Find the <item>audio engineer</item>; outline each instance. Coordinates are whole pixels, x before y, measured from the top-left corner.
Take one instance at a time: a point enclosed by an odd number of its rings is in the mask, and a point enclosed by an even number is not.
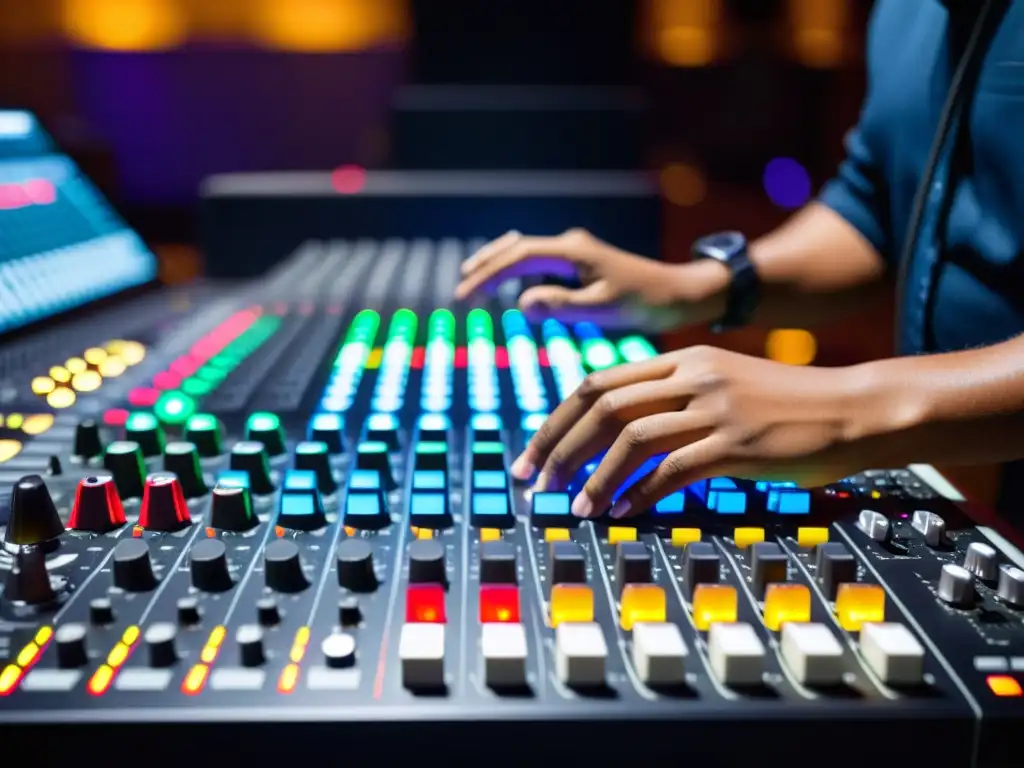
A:
[[[813,487],[877,465],[1005,463],[998,509],[1011,515],[1024,492],[1024,181],[1024,4],[998,0],[879,0],[873,13],[867,51],[869,86],[858,125],[847,136],[847,158],[817,199],[773,232],[750,240],[736,231],[714,234],[696,241],[691,262],[670,265],[624,251],[582,230],[542,238],[511,232],[488,244],[465,262],[457,299],[491,290],[507,278],[544,274],[577,278],[579,288],[540,284],[523,292],[519,304],[528,315],[594,319],[604,323],[642,318],[651,330],[705,323],[722,330],[752,324],[769,327],[807,327],[842,316],[878,281],[895,277],[897,357],[846,367],[798,367],[709,347],[691,347],[592,374],[548,419],[513,465],[513,475],[540,490],[559,490],[593,456],[605,455],[572,503],[575,516],[628,518],[686,485],[713,476],[793,480]],[[653,457],[663,457],[657,467],[615,498],[616,490]]]

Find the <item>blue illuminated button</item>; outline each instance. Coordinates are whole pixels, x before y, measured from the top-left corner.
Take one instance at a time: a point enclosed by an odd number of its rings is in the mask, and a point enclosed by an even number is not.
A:
[[[376,470],[379,474],[384,487],[388,490],[392,490],[397,487],[393,477],[387,444],[381,441],[368,441],[360,444],[358,448],[356,464],[358,469]]]
[[[357,469],[350,472],[348,485],[350,492],[377,492],[381,490],[381,483],[380,474],[374,470]]]
[[[766,493],[772,489],[791,488],[796,488],[798,487],[797,483],[790,481],[757,481],[755,484],[756,490]]]
[[[474,492],[472,495],[470,521],[474,527],[487,528],[514,528],[514,519],[512,515],[508,494],[504,492]]]
[[[377,413],[369,416],[366,423],[366,441],[384,443],[390,451],[397,451],[400,447],[399,435],[398,431],[399,427],[398,419],[391,413]]]
[[[444,472],[436,470],[417,470],[413,472],[413,491],[421,490],[444,491],[447,487],[447,478]]]
[[[435,529],[449,528],[452,524],[452,520],[448,506],[448,497],[446,493],[426,492],[418,492],[414,491],[410,501],[410,525],[417,527]]]
[[[376,491],[369,490],[365,492],[349,493],[347,497],[344,515],[344,526],[364,530],[378,530],[389,525],[391,521],[386,508],[385,498],[378,488]]]
[[[802,489],[785,487],[768,491],[767,507],[769,511],[781,514],[809,514],[811,510],[811,496],[809,492]]]
[[[249,489],[250,483],[248,472],[240,470],[224,470],[217,474],[217,484],[224,487],[233,487]]]
[[[493,490],[504,491],[507,487],[508,479],[504,471],[490,470],[477,470],[472,473],[472,488],[475,490]]]
[[[447,443],[450,426],[450,420],[444,414],[434,413],[429,413],[421,416],[418,423],[419,429],[419,440],[429,442]]]
[[[471,424],[473,432],[473,440],[477,442],[501,442],[501,431],[502,423],[500,418],[497,414],[489,413],[478,413],[473,416]]]
[[[447,446],[445,442],[426,441],[417,443],[415,451],[415,470],[436,470],[447,472],[448,465],[447,456]]]
[[[317,488],[317,480],[315,472],[306,470],[290,470],[285,473],[284,488],[284,492],[307,491],[315,491]]]
[[[317,480],[315,472],[304,470],[289,470],[286,474],[276,524],[292,530],[312,531],[323,528],[327,522],[319,491],[317,489]]]
[[[714,478],[709,481],[707,499],[706,503],[707,507],[721,514],[743,514],[746,510],[746,493],[738,487],[734,481],[728,478]]]
[[[318,491],[329,496],[337,490],[337,484],[334,478],[329,455],[329,448],[326,443],[318,441],[305,441],[297,444],[295,448],[294,464],[296,470],[303,470],[315,472]]]
[[[309,440],[323,443],[327,445],[330,454],[341,454],[344,450],[344,421],[339,414],[329,413],[315,414],[308,425],[307,435]]]
[[[552,527],[565,528],[575,523],[575,519],[571,514],[571,501],[568,493],[558,492],[534,492],[532,496],[531,509],[531,522],[533,526],[540,528]]]
[[[504,470],[504,446],[499,442],[474,442],[472,449],[472,468],[474,471],[479,470]]]
[[[654,510],[656,514],[665,515],[682,514],[685,506],[685,494],[681,491],[673,493],[666,497],[656,502]]]

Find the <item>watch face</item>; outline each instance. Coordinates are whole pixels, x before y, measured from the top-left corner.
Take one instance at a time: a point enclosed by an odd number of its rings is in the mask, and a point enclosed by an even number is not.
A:
[[[745,239],[741,233],[735,232],[721,232],[704,237],[697,242],[697,250],[703,255],[721,261],[727,261],[735,254],[745,247]]]

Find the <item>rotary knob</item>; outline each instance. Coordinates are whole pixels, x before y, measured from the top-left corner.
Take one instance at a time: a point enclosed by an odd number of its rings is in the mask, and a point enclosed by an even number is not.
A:
[[[230,573],[227,557],[227,549],[224,543],[217,539],[206,539],[196,543],[191,549],[190,556],[190,573],[193,587],[203,592],[211,593],[224,592],[232,588],[233,583]]]
[[[217,529],[235,532],[244,532],[250,530],[259,524],[258,516],[253,512],[251,497],[248,489],[240,486],[223,486],[219,485],[213,489],[210,517],[210,527]]]
[[[929,547],[939,547],[945,543],[946,524],[942,517],[934,513],[923,510],[918,510],[913,513],[911,526],[922,536]]]
[[[890,527],[888,519],[879,512],[871,510],[863,510],[859,513],[857,526],[874,541],[880,542],[884,542],[888,539],[890,532]]]
[[[156,668],[164,668],[172,666],[179,660],[176,646],[177,628],[172,622],[161,622],[151,625],[145,632],[144,641],[148,649],[150,666]]]
[[[975,599],[974,579],[970,571],[961,566],[947,563],[942,568],[938,588],[938,595],[941,600],[956,607],[965,608],[972,606]]]
[[[164,472],[151,475],[146,480],[142,501],[139,525],[146,530],[161,532],[175,532],[191,525],[191,517],[180,481],[174,473]]]
[[[16,553],[14,564],[8,573],[5,581],[4,596],[7,600],[32,605],[43,605],[53,602],[57,597],[52,585],[46,565],[45,553],[37,547],[23,547]]]
[[[967,549],[964,561],[964,567],[980,579],[984,581],[995,581],[998,576],[998,556],[996,550],[990,545],[979,542],[972,542]]]
[[[74,456],[83,459],[89,459],[99,456],[103,453],[103,444],[98,423],[93,420],[84,420],[76,425],[72,452]]]
[[[374,591],[378,585],[378,581],[374,568],[372,547],[369,542],[361,539],[347,539],[338,544],[336,559],[339,586],[354,592],[365,593]]]
[[[69,522],[69,526],[72,530],[100,534],[114,530],[127,523],[122,503],[112,476],[104,475],[84,478],[78,484]]]
[[[197,498],[205,495],[208,491],[202,472],[199,456],[195,445],[189,442],[170,442],[164,448],[163,462],[164,470],[177,476],[181,484],[185,499]]]
[[[257,618],[260,626],[267,627],[272,627],[278,625],[281,620],[281,613],[275,597],[266,597],[260,599],[257,603]]]
[[[236,633],[236,641],[238,645],[241,664],[245,667],[259,667],[265,662],[264,633],[260,626],[252,624],[240,626]]]
[[[116,587],[128,592],[146,592],[155,588],[157,584],[148,545],[143,539],[127,539],[119,542],[115,548],[113,558],[113,580]]]
[[[1024,606],[1024,571],[1014,566],[1005,566],[999,573],[998,589],[997,593],[1000,600],[1011,606],[1016,607]]]
[[[445,548],[440,542],[433,540],[416,540],[409,547],[409,582],[415,584],[444,584],[447,580],[445,560]]]
[[[64,625],[58,628],[54,634],[54,638],[56,645],[58,666],[65,669],[73,669],[85,666],[88,662],[86,642],[87,628],[81,624],[74,623]]]
[[[250,491],[257,495],[267,495],[272,493],[275,489],[270,471],[267,452],[262,442],[246,440],[236,443],[232,449],[230,457],[230,469],[237,471],[243,471],[248,473]]]
[[[303,591],[309,586],[309,582],[303,570],[299,548],[294,542],[282,539],[278,539],[269,544],[265,550],[265,577],[267,587],[277,592],[284,593],[297,593]]]
[[[325,638],[321,645],[321,649],[324,655],[326,665],[331,668],[344,668],[353,666],[355,662],[356,644],[353,636],[345,633],[334,633]]]
[[[41,476],[30,475],[20,479],[15,485],[10,503],[10,516],[6,529],[5,540],[7,544],[18,545],[30,545],[43,544],[59,537],[65,530],[49,491]]]
[[[104,454],[103,461],[104,468],[112,474],[118,491],[122,499],[129,498],[140,498],[143,493],[143,485],[146,471],[142,450],[137,443],[130,441],[116,441],[108,445]]]

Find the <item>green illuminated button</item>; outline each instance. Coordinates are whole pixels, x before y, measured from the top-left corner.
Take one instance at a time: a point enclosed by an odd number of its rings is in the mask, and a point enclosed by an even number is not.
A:
[[[153,407],[154,413],[161,423],[172,425],[184,424],[195,413],[196,403],[192,398],[182,392],[174,391],[169,391],[162,394]]]
[[[257,412],[250,415],[246,425],[246,440],[263,443],[268,455],[273,457],[285,453],[285,436],[279,418],[274,414],[266,412]]]
[[[423,441],[416,444],[415,457],[415,470],[440,470],[446,472],[448,467],[447,456],[447,446],[445,442],[429,441]]]
[[[374,470],[379,473],[382,483],[387,490],[394,490],[397,486],[394,480],[386,443],[370,441],[359,444],[357,456],[357,469]]]
[[[295,469],[312,471],[316,477],[317,490],[324,495],[331,495],[337,490],[337,484],[333,476],[327,443],[315,441],[300,442],[295,449]]]
[[[135,441],[115,441],[108,445],[104,455],[103,462],[104,467],[113,477],[118,493],[122,499],[129,498],[141,498],[143,491],[143,485],[146,472],[144,460],[140,446]]]
[[[157,417],[147,412],[136,412],[130,414],[125,424],[126,440],[138,443],[144,457],[159,456],[163,451],[165,443],[165,436]]]
[[[181,387],[182,392],[193,397],[201,397],[211,393],[216,386],[212,383],[195,377],[191,377],[182,382]]]
[[[474,442],[472,449],[473,454],[472,463],[472,470],[504,470],[504,448],[501,443],[493,442]]]
[[[195,414],[187,420],[185,430],[185,439],[195,445],[199,456],[208,458],[217,456],[222,453],[222,433],[221,426],[216,417],[210,414]]]
[[[582,351],[583,361],[586,366],[593,370],[602,370],[616,365],[619,361],[618,354],[614,345],[606,339],[587,340],[583,344]]]

